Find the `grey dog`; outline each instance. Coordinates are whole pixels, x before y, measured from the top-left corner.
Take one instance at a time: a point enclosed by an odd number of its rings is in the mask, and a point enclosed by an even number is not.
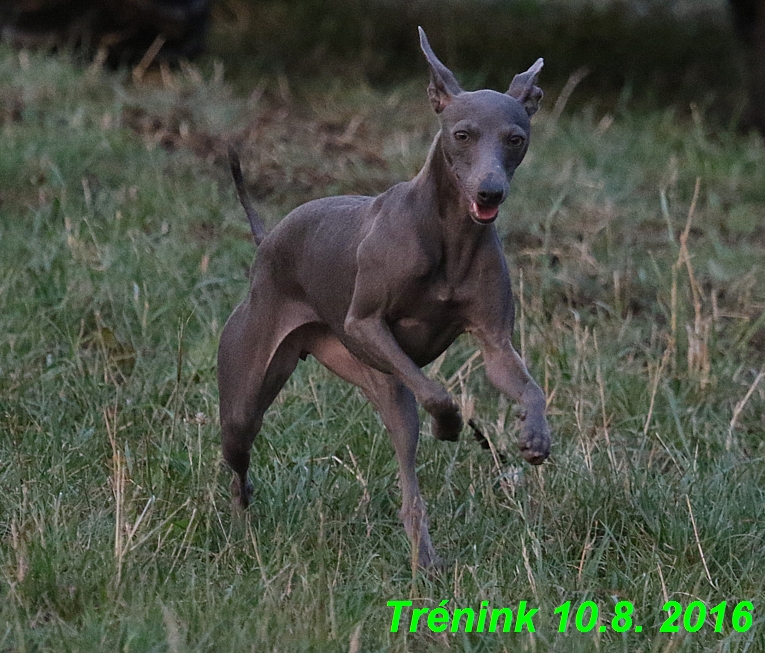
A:
[[[254,489],[247,477],[251,448],[266,411],[301,359],[310,354],[339,377],[359,387],[378,412],[391,438],[399,466],[402,495],[401,519],[412,543],[413,564],[426,567],[439,563],[430,538],[424,501],[420,493],[415,468],[419,429],[417,402],[432,416],[435,438],[455,441],[463,424],[459,408],[445,388],[422,372],[421,367],[436,359],[461,333],[472,333],[481,347],[488,379],[498,390],[522,404],[524,419],[518,445],[526,461],[540,465],[549,455],[550,434],[545,415],[546,399],[510,342],[514,323],[514,302],[505,259],[494,222],[513,175],[529,146],[530,120],[544,94],[535,84],[543,63],[541,58],[527,71],[514,77],[506,94],[488,90],[463,92],[451,71],[438,60],[420,28],[420,43],[430,68],[429,98],[441,124],[423,167],[412,181],[397,184],[378,196],[341,196],[313,200],[296,208],[267,235],[245,192],[238,156],[231,150],[231,169],[258,248],[247,299],[234,310],[223,329],[218,357],[223,456],[235,473],[233,490],[241,505],[247,507]]]

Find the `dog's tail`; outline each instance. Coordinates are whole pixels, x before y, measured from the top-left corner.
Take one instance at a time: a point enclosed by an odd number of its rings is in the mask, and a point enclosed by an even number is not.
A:
[[[260,245],[266,235],[266,231],[263,222],[251,202],[244,184],[240,161],[238,153],[234,146],[229,145],[228,151],[230,168],[235,185],[238,197],[245,211],[256,246]]]

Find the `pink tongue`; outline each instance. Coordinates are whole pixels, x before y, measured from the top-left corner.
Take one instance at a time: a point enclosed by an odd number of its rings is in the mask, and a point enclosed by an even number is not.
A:
[[[482,207],[477,203],[473,201],[472,207],[474,214],[481,220],[487,221],[495,218],[498,212],[499,207],[496,206],[492,207]]]

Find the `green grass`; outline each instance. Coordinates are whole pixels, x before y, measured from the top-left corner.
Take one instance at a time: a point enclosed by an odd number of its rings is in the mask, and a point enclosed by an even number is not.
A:
[[[448,561],[442,576],[411,575],[408,544],[399,521],[396,465],[381,422],[359,394],[311,361],[302,363],[268,415],[253,456],[254,505],[244,518],[232,513],[218,439],[215,355],[221,325],[247,289],[246,270],[253,256],[247,226],[225,171],[223,138],[240,142],[252,191],[270,225],[304,200],[334,192],[376,192],[416,172],[436,127],[424,93],[425,79],[389,91],[343,86],[287,89],[267,84],[262,97],[235,98],[218,74],[180,71],[168,89],[156,80],[137,88],[120,77],[73,66],[64,59],[20,56],[5,49],[0,50],[0,535],[0,652],[44,651],[683,651],[765,651],[762,564],[765,548],[765,382],[741,405],[765,363],[765,150],[761,142],[680,112],[599,114],[594,107],[552,119],[549,102],[538,116],[533,143],[497,225],[507,247],[519,310],[515,339],[546,392],[555,440],[551,460],[539,469],[524,465],[514,449],[515,411],[486,384],[473,341],[462,339],[429,372],[444,381],[510,460],[502,467],[465,435],[458,445],[434,442],[425,422],[418,460],[434,543]],[[389,633],[391,601],[411,598],[420,606],[478,607],[485,600],[495,607],[540,606],[535,634]],[[688,635],[659,633],[666,599],[688,603],[754,602],[754,623],[746,633],[707,626]],[[576,633],[558,634],[555,606],[594,600],[609,625],[616,601],[632,601],[642,633]],[[679,247],[697,177],[701,186],[687,241],[693,283]]]

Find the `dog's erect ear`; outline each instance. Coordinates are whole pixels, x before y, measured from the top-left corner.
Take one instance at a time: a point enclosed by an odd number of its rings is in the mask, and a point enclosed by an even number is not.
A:
[[[531,116],[538,110],[539,104],[544,94],[541,88],[535,85],[539,74],[544,64],[543,58],[539,58],[526,72],[516,75],[513,79],[507,92],[507,94],[516,99],[524,106],[528,115]]]
[[[453,97],[463,92],[453,74],[447,67],[443,65],[433,52],[423,29],[418,26],[421,47],[425,55],[429,65],[430,71],[430,82],[428,88],[428,95],[436,113],[440,114],[448,104],[452,101]]]

